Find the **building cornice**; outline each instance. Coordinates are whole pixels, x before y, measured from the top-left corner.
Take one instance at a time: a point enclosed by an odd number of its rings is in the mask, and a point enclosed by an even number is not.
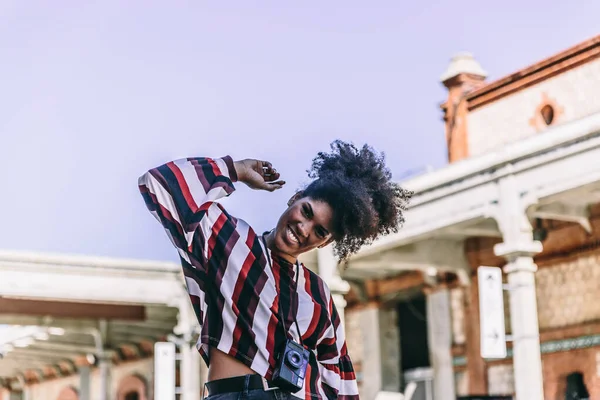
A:
[[[600,35],[598,35],[548,58],[506,76],[474,90],[466,96],[469,111],[480,107],[527,88],[552,77],[587,63],[594,60],[600,56]],[[440,105],[443,111],[448,108],[447,101]]]

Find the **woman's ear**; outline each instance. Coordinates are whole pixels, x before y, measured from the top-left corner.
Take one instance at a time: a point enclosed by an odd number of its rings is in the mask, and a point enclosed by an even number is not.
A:
[[[289,208],[295,201],[296,201],[302,197],[303,196],[303,192],[302,191],[298,191],[290,198],[287,204]]]

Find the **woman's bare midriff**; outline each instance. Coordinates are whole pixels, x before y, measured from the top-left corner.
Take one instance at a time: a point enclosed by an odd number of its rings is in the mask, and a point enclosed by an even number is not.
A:
[[[241,376],[249,374],[257,374],[255,372],[244,364],[233,357],[211,346],[210,351],[210,366],[208,372],[208,381],[212,381],[237,376]]]

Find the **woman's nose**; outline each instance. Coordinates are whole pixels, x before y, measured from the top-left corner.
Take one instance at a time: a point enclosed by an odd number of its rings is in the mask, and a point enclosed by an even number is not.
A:
[[[306,223],[301,223],[297,225],[298,233],[302,238],[306,238],[308,235],[309,230],[307,229],[309,228]]]

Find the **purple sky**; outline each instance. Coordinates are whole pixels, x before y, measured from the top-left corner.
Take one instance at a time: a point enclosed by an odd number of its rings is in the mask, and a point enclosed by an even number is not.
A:
[[[4,0],[0,5],[0,47],[2,51],[0,98],[0,173],[2,222],[0,248],[175,260],[176,255],[162,230],[146,210],[137,189],[137,177],[148,168],[178,157],[231,155],[234,159],[250,157],[270,159],[288,182],[287,188],[274,194],[250,191],[242,187],[226,202],[231,212],[262,230],[272,227],[294,189],[306,179],[305,171],[316,151],[325,150],[334,138],[369,143],[386,153],[394,176],[429,164],[438,168],[445,164],[444,134],[438,104],[445,99],[445,90],[437,81],[454,52],[465,50],[472,52],[494,80],[597,34],[600,1],[575,3],[540,1],[475,2],[462,0],[421,2],[371,1],[153,2],[149,1],[53,2]]]

